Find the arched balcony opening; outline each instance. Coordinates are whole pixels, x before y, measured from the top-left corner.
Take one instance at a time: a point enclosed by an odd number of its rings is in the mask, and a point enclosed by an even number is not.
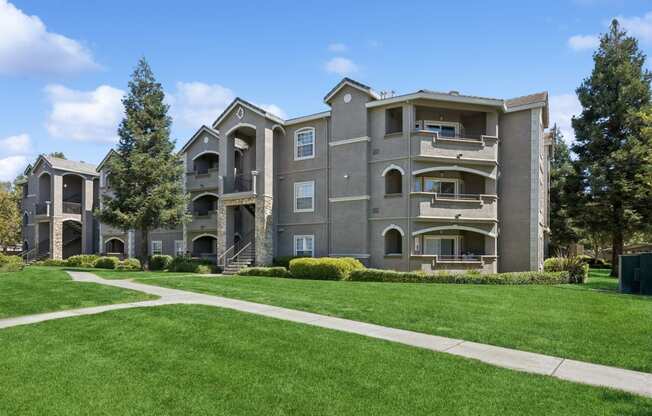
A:
[[[225,178],[225,193],[240,192],[248,192],[254,189],[253,182],[255,181],[251,172],[256,170],[256,126],[245,123],[240,123],[227,132],[225,135],[227,142],[227,153],[226,157],[227,169],[227,175]]]
[[[38,195],[37,202],[35,207],[36,215],[50,215],[51,206],[50,208],[52,199],[51,198],[51,176],[48,172],[44,172],[39,176],[38,181]]]
[[[192,256],[195,257],[209,260],[214,261],[216,260],[217,246],[217,240],[216,236],[210,235],[202,235],[195,238],[192,242]]]
[[[63,176],[63,212],[70,214],[81,214],[81,208],[83,189],[83,178],[74,174],[68,174]]]
[[[422,171],[415,176],[415,192],[428,193],[432,194],[438,199],[469,200],[481,200],[482,196],[495,196],[496,192],[495,180],[482,172],[476,172],[470,169],[466,169],[457,167],[438,167]]]
[[[494,259],[496,252],[496,237],[492,232],[469,226],[436,226],[416,231],[413,235],[414,239],[413,254],[423,256],[435,258],[437,263],[482,263],[486,257]]]
[[[219,155],[217,152],[207,151],[195,157],[193,161],[193,170],[195,174],[207,174],[212,171],[218,172],[219,166]]]
[[[208,216],[215,212],[217,208],[218,197],[214,194],[205,194],[200,196],[193,200],[192,204],[193,216],[199,217],[203,217]]]
[[[124,242],[120,239],[116,238],[109,238],[105,243],[105,250],[106,254],[111,255],[125,255],[125,246]]]

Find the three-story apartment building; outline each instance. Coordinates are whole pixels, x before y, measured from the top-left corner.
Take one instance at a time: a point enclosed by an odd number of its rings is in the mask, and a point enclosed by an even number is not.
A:
[[[548,124],[548,98],[546,92],[508,100],[422,90],[401,96],[381,96],[365,85],[345,77],[323,99],[329,111],[285,120],[237,97],[210,127],[202,126],[179,151],[185,167],[184,186],[190,196],[192,221],[175,230],[157,230],[150,235],[151,253],[180,254],[186,252],[224,264],[271,263],[275,256],[352,256],[371,266],[401,270],[476,270],[485,272],[541,269],[548,237],[548,173],[551,144],[544,131]],[[133,256],[138,236],[99,224],[96,245],[82,244],[82,249]],[[103,161],[94,171],[87,186],[99,185],[99,192],[110,192],[110,176]],[[29,172],[38,176],[37,163]],[[49,250],[56,257],[61,250]]]

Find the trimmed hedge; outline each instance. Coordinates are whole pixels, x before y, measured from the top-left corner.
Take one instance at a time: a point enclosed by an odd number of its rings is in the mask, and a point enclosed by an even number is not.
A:
[[[208,261],[194,260],[190,258],[182,256],[179,256],[172,259],[167,269],[172,272],[199,273],[205,274],[211,272],[214,266],[213,264]]]
[[[252,276],[269,277],[288,278],[292,277],[288,271],[285,267],[248,267],[250,268],[245,268],[239,271],[237,274],[243,276]]]
[[[9,255],[5,255],[0,253],[0,272],[14,272],[21,271],[24,267],[24,263],[22,258],[18,256]]]
[[[96,268],[107,269],[115,269],[118,265],[120,263],[119,259],[115,257],[111,257],[107,256],[108,257],[101,257],[96,260],[94,264],[95,269]]]
[[[56,259],[48,259],[38,262],[34,263],[38,265],[49,266],[53,266],[62,267],[67,266],[67,262],[66,260]]]
[[[350,273],[348,280],[352,281],[369,282],[390,282],[413,283],[438,283],[471,284],[515,285],[526,284],[556,284],[569,283],[569,272],[519,272],[488,274],[470,273],[443,273],[430,274],[422,272],[402,272],[378,269],[357,269]]]
[[[101,257],[97,255],[92,254],[88,255],[75,255],[70,257],[65,260],[65,266],[70,267],[94,267],[95,262]]]
[[[141,270],[141,265],[140,261],[136,258],[128,258],[118,263],[117,267],[116,265],[116,270],[126,271],[130,271]]]
[[[359,269],[364,269],[364,265],[355,258],[297,258],[290,261],[290,273],[292,278],[303,279],[326,280],[346,280],[352,271]]]
[[[275,267],[283,267],[287,269],[289,268],[289,264],[291,260],[298,258],[305,258],[305,256],[278,256],[273,259],[272,266]]]
[[[576,283],[580,284],[585,282],[588,277],[589,271],[589,265],[584,262],[581,257],[554,257],[544,260],[544,271],[549,272],[558,272],[567,271],[570,277],[568,283]]]
[[[168,269],[173,259],[170,255],[154,255],[149,257],[149,270],[156,271]]]

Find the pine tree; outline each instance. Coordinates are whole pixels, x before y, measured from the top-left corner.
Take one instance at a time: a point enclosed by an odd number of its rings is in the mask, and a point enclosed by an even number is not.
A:
[[[618,256],[622,254],[625,238],[650,222],[652,206],[650,172],[652,148],[652,120],[650,83],[652,76],[644,67],[646,56],[639,50],[637,40],[628,36],[620,27],[618,21],[614,19],[608,32],[601,37],[600,46],[593,56],[594,68],[590,77],[586,78],[576,91],[583,110],[581,115],[572,121],[577,140],[572,149],[578,158],[575,162],[580,185],[577,209],[591,222],[593,227],[600,227],[611,235],[612,251],[612,275],[616,275],[618,266]]]
[[[20,193],[17,187],[12,188],[11,183],[7,182],[8,185],[4,185],[0,189],[0,247],[6,252],[9,247],[19,244],[21,237],[21,218],[19,206],[20,200]]]
[[[144,268],[148,268],[148,236],[150,231],[159,228],[174,228],[186,220],[186,207],[187,199],[182,187],[183,167],[180,160],[174,152],[174,143],[170,138],[171,119],[168,115],[168,106],[164,102],[164,93],[160,83],[156,82],[153,74],[145,59],[141,59],[133,73],[129,85],[129,93],[122,99],[125,115],[118,129],[119,141],[116,154],[107,161],[107,170],[110,174],[110,179],[112,194],[103,196],[102,209],[96,213],[100,221],[126,231],[133,229],[139,233],[140,237],[139,257]]]
[[[551,233],[551,249],[553,252],[564,252],[572,242],[577,242],[579,238],[573,224],[569,209],[574,197],[572,183],[575,173],[567,144],[563,141],[563,136],[556,124],[551,131],[553,139],[553,155],[551,163],[550,180],[550,205],[551,219],[550,223]]]

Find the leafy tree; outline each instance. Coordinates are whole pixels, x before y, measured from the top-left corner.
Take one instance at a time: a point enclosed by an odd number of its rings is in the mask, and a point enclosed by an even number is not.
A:
[[[49,153],[49,156],[62,159],[66,159],[66,158],[63,152],[57,151]]]
[[[574,196],[572,182],[575,176],[575,172],[570,155],[569,148],[563,139],[563,135],[555,124],[551,132],[553,140],[553,155],[551,163],[550,182],[550,207],[551,217],[550,221],[551,235],[551,250],[554,252],[565,252],[569,244],[578,241],[579,237],[574,227],[569,208],[573,203]]]
[[[19,206],[20,198],[19,188],[14,188],[2,186],[0,189],[0,245],[6,254],[8,247],[19,244],[21,237],[21,218]]]
[[[112,195],[103,196],[103,208],[97,212],[97,217],[103,222],[126,231],[132,229],[140,233],[139,257],[144,268],[148,269],[148,232],[158,228],[173,228],[187,219],[185,214],[187,199],[182,188],[183,165],[174,153],[174,143],[170,138],[171,119],[168,115],[168,106],[164,102],[164,93],[160,83],[156,81],[148,63],[143,57],[138,63],[129,82],[129,92],[123,99],[125,116],[119,127],[118,132],[120,138],[116,154],[107,161],[107,169],[111,174],[111,183]]]
[[[611,235],[612,253],[612,275],[617,275],[618,257],[623,251],[625,237],[637,231],[652,219],[652,167],[650,157],[652,153],[652,118],[650,82],[652,75],[644,67],[646,56],[639,50],[637,41],[621,30],[618,21],[614,19],[608,32],[601,37],[599,49],[593,54],[594,68],[590,77],[586,78],[576,91],[583,110],[581,115],[572,120],[577,140],[572,149],[577,156],[576,165],[580,195],[577,200],[578,207],[590,227],[598,227]]]

